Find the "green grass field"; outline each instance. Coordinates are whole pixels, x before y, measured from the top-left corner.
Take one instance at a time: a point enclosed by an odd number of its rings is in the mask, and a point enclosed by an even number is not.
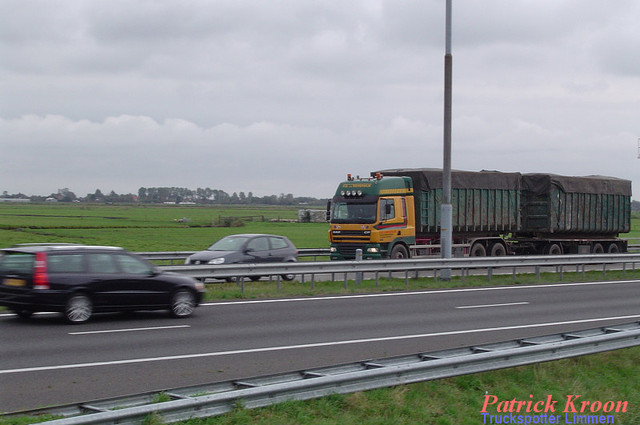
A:
[[[228,414],[207,419],[185,421],[184,425],[251,424],[261,425],[300,424],[347,424],[370,425],[404,424],[469,425],[484,423],[480,413],[484,394],[494,394],[503,399],[529,400],[529,394],[539,399],[551,394],[557,400],[572,394],[580,394],[585,400],[628,400],[629,411],[615,415],[615,425],[640,425],[640,347],[624,350],[508,369],[352,394],[331,396],[305,402],[288,402],[262,409],[247,410],[240,407]],[[0,205],[0,246],[29,242],[73,242],[122,246],[133,251],[165,251],[202,249],[221,237],[233,233],[272,233],[286,235],[300,248],[326,247],[328,225],[262,221],[247,222],[243,227],[209,227],[220,216],[263,216],[267,219],[295,219],[298,208],[218,208],[158,206],[15,205]],[[377,287],[373,281],[366,281],[356,287],[350,281],[346,290],[342,282],[317,283],[312,291],[309,283],[284,282],[279,290],[266,281],[247,284],[243,294],[235,283],[209,285],[209,298],[250,298],[381,291],[394,291],[442,287],[444,282],[424,278],[410,281],[407,287],[403,279],[381,279]],[[455,277],[447,286],[465,286],[537,283],[535,276],[495,276],[490,283],[484,278],[468,277],[463,281]],[[40,422],[52,418],[0,418],[0,425],[16,425]],[[607,272],[610,279],[640,278],[640,271]],[[621,237],[640,238],[640,218],[634,216],[631,233]],[[586,280],[602,279],[602,272],[592,272],[585,275]],[[151,425],[164,423],[160,417],[150,416],[145,423]],[[558,275],[544,273],[541,282],[555,281]],[[564,280],[582,279],[582,275],[565,273]],[[184,217],[190,219],[184,223],[174,221]]]
[[[299,207],[224,207],[128,205],[46,204],[0,204],[0,247],[6,247],[18,243],[47,242],[65,242],[121,246],[132,251],[169,251],[202,249],[224,236],[236,233],[271,233],[288,236],[298,248],[322,248],[328,246],[328,224],[287,222],[277,220],[296,220]],[[252,217],[254,221],[247,221],[243,227],[213,227],[222,217]],[[630,238],[640,238],[640,217],[633,216],[631,233],[620,236]]]
[[[302,223],[279,221],[297,219],[298,208],[271,208],[267,206],[260,208],[221,207],[138,206],[85,205],[81,204],[60,205],[0,204],[0,246],[5,247],[20,243],[47,242],[62,242],[121,246],[132,251],[172,251],[204,249],[223,236],[238,233],[270,233],[288,236],[298,248],[328,247],[328,225],[324,223]],[[248,221],[241,227],[211,227],[219,222],[220,217],[250,217],[255,221]]]

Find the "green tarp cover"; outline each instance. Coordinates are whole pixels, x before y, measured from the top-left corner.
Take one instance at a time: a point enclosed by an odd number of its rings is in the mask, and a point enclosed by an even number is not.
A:
[[[477,172],[456,170],[452,170],[451,177],[451,185],[453,189],[497,189],[520,190],[520,173],[506,173],[495,171],[483,171]],[[428,168],[422,169],[403,168],[401,169],[390,169],[371,172],[372,176],[379,172],[384,176],[407,176],[412,178],[415,191],[427,191],[443,187],[443,177],[441,169],[432,169]]]
[[[566,176],[544,173],[537,173],[523,174],[516,172],[504,172],[483,170],[478,172],[457,170],[452,170],[451,177],[451,185],[453,189],[499,189],[526,190],[538,194],[548,193],[553,185],[566,193],[584,193],[607,194],[631,196],[631,181],[607,176]],[[427,191],[442,187],[443,178],[441,169],[429,168],[399,168],[376,171],[371,173],[372,177],[377,173],[388,176],[407,176],[412,178],[415,190]]]
[[[563,176],[552,174],[522,174],[522,189],[529,191],[535,194],[542,195],[550,192],[551,186],[555,186],[565,193],[581,193],[604,194],[631,196],[631,181],[612,177],[600,176],[586,176],[582,177],[574,176]]]

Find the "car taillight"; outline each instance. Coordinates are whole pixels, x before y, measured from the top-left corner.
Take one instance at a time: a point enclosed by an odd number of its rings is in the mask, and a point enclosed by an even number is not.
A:
[[[35,256],[35,264],[33,278],[33,289],[42,290],[46,290],[50,288],[49,280],[47,270],[47,258],[46,253],[42,252],[37,252]]]

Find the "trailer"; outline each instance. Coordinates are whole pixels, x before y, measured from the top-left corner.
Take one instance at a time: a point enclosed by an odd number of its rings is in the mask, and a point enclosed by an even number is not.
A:
[[[626,242],[617,238],[618,234],[630,231],[631,181],[601,176],[572,177],[543,174],[506,173],[497,171],[481,171],[477,172],[453,170],[451,174],[452,230],[454,251],[458,255],[481,256],[498,256],[516,254],[544,254],[616,252],[626,252]],[[331,259],[353,259],[358,248],[362,250],[364,258],[405,258],[439,254],[442,189],[442,169],[390,169],[373,172],[368,178],[350,177],[339,185],[327,211],[330,222]]]

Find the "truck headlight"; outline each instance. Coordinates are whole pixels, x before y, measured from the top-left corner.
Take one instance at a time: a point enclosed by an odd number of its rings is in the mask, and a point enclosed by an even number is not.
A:
[[[332,246],[331,248],[330,246],[330,252],[333,253],[337,252],[337,248]]]
[[[379,253],[379,248],[375,247],[369,247],[368,249],[367,247],[367,252],[370,253]]]

